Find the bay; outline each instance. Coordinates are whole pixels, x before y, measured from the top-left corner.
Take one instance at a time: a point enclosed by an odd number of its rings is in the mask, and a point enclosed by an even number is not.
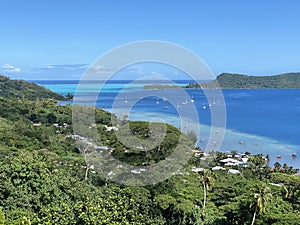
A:
[[[235,150],[242,152],[248,151],[256,154],[258,153],[269,154],[271,159],[271,165],[278,160],[281,164],[286,163],[295,167],[300,168],[300,89],[224,89],[222,91],[225,101],[227,122],[224,140],[220,143],[216,144],[221,151],[228,151]],[[217,107],[218,103],[222,98],[214,96],[214,104],[210,106],[203,92],[198,89],[187,89],[185,90],[189,96],[188,104],[184,104],[186,100],[184,96],[176,90],[143,90],[144,83],[138,83],[130,84],[130,81],[109,81],[106,85],[102,87],[101,92],[96,102],[96,106],[117,114],[119,108],[126,107],[126,104],[120,104],[116,107],[115,102],[118,97],[122,101],[135,101],[129,115],[129,119],[150,121],[159,118],[164,121],[180,128],[180,119],[178,113],[178,109],[192,104],[196,107],[199,118],[200,126],[200,134],[198,145],[203,148],[207,147],[208,138],[211,131],[211,107]],[[63,94],[70,92],[75,94],[77,89],[78,81],[59,81],[33,81],[36,83],[44,86],[53,91]],[[85,82],[82,86],[80,96],[92,96],[99,92],[100,84],[96,82]],[[185,85],[191,81],[174,81],[180,85]],[[163,101],[163,96],[168,96],[168,101]],[[298,158],[291,157],[295,152]],[[137,96],[147,96],[143,98],[137,99]],[[194,102],[189,102],[192,98]],[[282,158],[276,158],[280,155]]]

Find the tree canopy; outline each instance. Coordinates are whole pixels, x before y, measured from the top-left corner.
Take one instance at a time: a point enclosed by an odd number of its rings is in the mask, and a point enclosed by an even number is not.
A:
[[[77,225],[119,224],[198,225],[218,225],[239,224],[244,225],[253,224],[298,225],[300,220],[300,185],[299,170],[277,163],[272,170],[262,154],[252,155],[248,152],[243,156],[248,158],[248,165],[226,166],[219,161],[230,156],[221,152],[206,152],[206,159],[202,159],[203,153],[200,148],[196,150],[197,155],[192,155],[189,161],[165,180],[156,184],[138,187],[122,185],[111,181],[105,177],[86,160],[74,137],[72,119],[72,105],[59,106],[53,99],[34,97],[34,101],[29,98],[9,97],[1,96],[0,101],[0,224],[15,225],[23,224],[32,225],[48,224]],[[129,125],[126,129],[130,129],[131,133],[141,140],[148,138],[157,139],[159,134],[152,134],[149,122],[118,120],[114,115],[100,109],[81,106],[76,109],[85,112],[95,109],[95,121],[82,129],[81,139],[90,144],[83,136],[93,129],[97,130],[98,137],[93,144],[102,148],[110,154],[120,160],[137,166],[159,162],[168,158],[178,143],[180,137],[184,140],[183,153],[191,152],[194,141],[193,135],[184,135],[174,126],[166,125],[166,133],[159,146],[149,150],[126,146],[118,140],[115,131],[107,129],[114,120],[119,131],[123,133],[122,126]],[[125,138],[131,143],[135,141],[130,136],[126,136],[129,130],[125,130]],[[231,157],[239,160],[240,155],[233,151]],[[230,169],[239,170],[238,174],[229,173]],[[216,166],[223,169],[215,170]]]

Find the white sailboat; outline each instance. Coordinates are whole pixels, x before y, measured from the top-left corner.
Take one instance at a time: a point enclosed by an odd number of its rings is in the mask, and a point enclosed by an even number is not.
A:
[[[160,103],[158,97],[156,103],[157,104],[159,104]]]
[[[183,102],[181,103],[184,105],[188,104],[188,101],[186,96],[186,100]]]
[[[191,101],[190,99],[191,103],[194,103],[194,98],[193,95]]]
[[[215,105],[216,103],[215,97],[214,96],[213,103],[211,104]]]

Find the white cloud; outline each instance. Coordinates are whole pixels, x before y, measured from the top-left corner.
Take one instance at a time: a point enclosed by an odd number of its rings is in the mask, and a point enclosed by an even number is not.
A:
[[[31,68],[28,72],[29,76],[33,77],[35,77],[30,79],[33,79],[62,79],[72,79],[77,78],[75,79],[80,79],[86,69],[88,65],[89,64],[81,63],[82,64],[76,63],[78,64],[44,64],[43,66]]]
[[[48,64],[42,67],[36,68],[34,69],[40,70],[44,70],[57,69],[74,70],[84,68],[86,68],[88,64],[62,64],[54,65]]]
[[[109,75],[117,71],[116,69],[108,68],[106,68],[100,65],[94,65],[88,68],[89,69],[89,73],[91,73],[91,75]]]
[[[144,71],[143,67],[135,65],[131,66],[130,66],[126,68],[125,68],[124,72],[127,73],[138,75],[144,75]]]
[[[52,65],[46,65],[42,68],[47,69],[53,69],[55,67]]]
[[[165,76],[161,73],[157,72],[154,71],[150,73],[152,77],[153,76],[159,76],[157,77]]]
[[[103,71],[104,69],[104,67],[100,65],[94,65],[91,67],[89,68],[95,71]]]
[[[3,72],[14,73],[19,73],[21,71],[20,68],[18,68],[10,64],[5,64],[2,66],[2,70]]]

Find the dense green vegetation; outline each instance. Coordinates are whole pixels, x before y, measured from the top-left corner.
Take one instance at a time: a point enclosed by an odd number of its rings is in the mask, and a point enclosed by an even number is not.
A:
[[[0,224],[15,225],[59,224],[63,225],[134,224],[196,225],[203,224],[222,225],[239,224],[244,225],[253,224],[298,225],[300,220],[300,177],[295,175],[298,171],[286,165],[275,164],[272,171],[263,155],[244,155],[248,160],[247,166],[225,166],[219,161],[229,156],[221,152],[205,154],[199,150],[200,156],[192,156],[188,163],[165,181],[152,185],[142,187],[126,186],[111,182],[92,169],[84,160],[72,135],[72,105],[58,106],[55,100],[34,97],[35,101],[29,96],[21,98],[0,97]],[[99,142],[94,144],[107,146],[114,150],[111,154],[123,161],[136,165],[153,164],[168,157],[178,142],[180,133],[175,127],[167,125],[167,132],[160,146],[148,151],[139,151],[134,148],[129,148],[119,142],[114,131],[109,131],[106,126],[112,126],[112,119],[118,122],[118,128],[129,124],[131,132],[142,140],[152,136],[147,122],[129,122],[125,120],[119,120],[107,112],[95,108],[95,124],[89,124],[98,130]],[[193,135],[183,136],[186,145],[183,151],[191,151]],[[77,109],[88,113],[88,107],[81,106]],[[232,151],[231,158],[239,159],[237,152]],[[239,174],[228,173],[229,169],[239,170]],[[223,166],[225,170],[211,170],[216,166]],[[82,130],[82,135],[89,131],[89,127]]]
[[[260,88],[300,88],[300,73],[289,73],[272,76],[252,76],[237,74],[226,73],[222,73],[214,80],[210,82],[200,84],[200,86],[197,83],[192,83],[186,86],[188,88],[199,88],[201,86],[203,88]]]
[[[41,98],[50,98],[59,100],[63,100],[70,99],[73,97],[71,93],[65,96],[62,96],[34,83],[30,83],[23,80],[11,80],[10,78],[3,76],[0,75],[0,96],[2,97],[15,98],[24,98],[33,100]]]

